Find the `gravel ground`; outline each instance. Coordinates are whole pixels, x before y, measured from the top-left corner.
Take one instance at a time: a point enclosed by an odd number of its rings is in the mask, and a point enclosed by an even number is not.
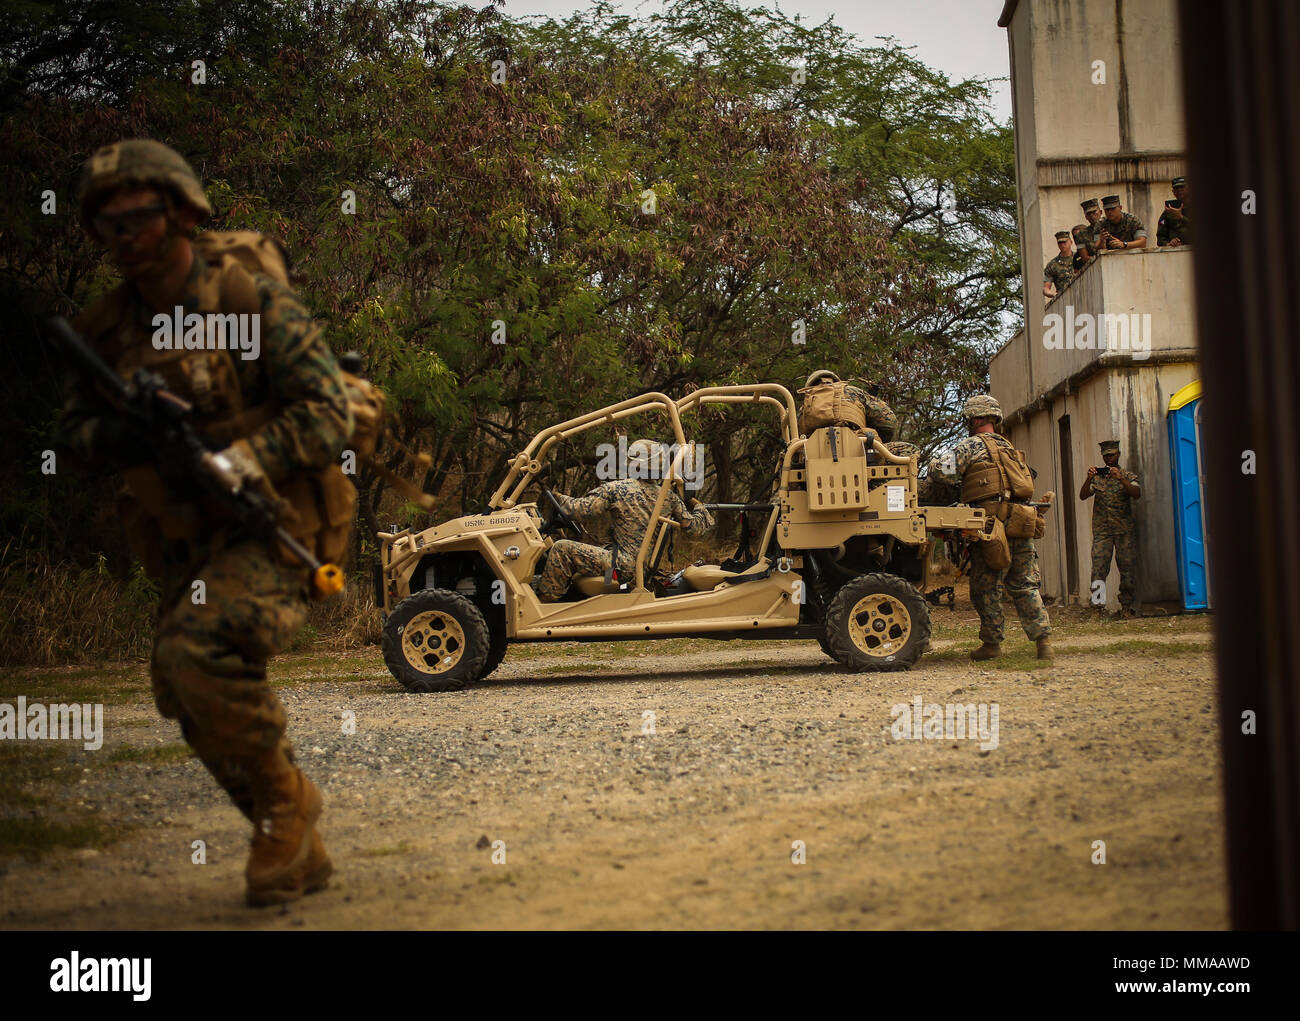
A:
[[[4,695],[106,702],[104,748],[91,753],[67,742],[7,743],[0,821],[53,828],[52,847],[0,850],[0,925],[9,928],[664,928],[1217,928],[1227,926],[1219,762],[1208,620],[1194,617],[1057,627],[1057,664],[1039,668],[1023,635],[1015,635],[1002,662],[971,665],[973,614],[937,609],[933,652],[907,674],[845,674],[809,642],[686,642],[514,647],[495,676],[467,693],[416,696],[399,690],[377,652],[287,655],[272,665],[300,761],[327,798],[321,830],[337,867],[330,889],[283,909],[249,910],[241,902],[248,827],[150,705],[143,666],[25,672]],[[924,702],[998,704],[998,747],[967,739],[894,740],[891,707],[920,696]],[[99,826],[81,840],[64,832],[88,820]],[[206,864],[193,863],[195,840],[206,842]],[[1098,841],[1105,841],[1106,864],[1092,863]]]

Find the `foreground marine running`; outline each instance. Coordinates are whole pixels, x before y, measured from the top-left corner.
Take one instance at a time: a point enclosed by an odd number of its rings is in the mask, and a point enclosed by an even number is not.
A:
[[[154,140],[128,140],[96,150],[85,168],[80,196],[81,217],[88,234],[107,249],[123,278],[122,284],[84,310],[74,325],[98,356],[126,379],[143,370],[133,383],[175,406],[177,398],[192,405],[191,419],[232,488],[259,492],[281,509],[286,532],[323,560],[338,560],[346,548],[357,498],[338,461],[354,425],[337,362],[319,328],[283,280],[288,274],[251,271],[237,260],[213,255],[233,235],[193,234],[212,209],[193,170],[177,152]],[[159,585],[161,596],[151,662],[154,698],[162,716],[179,721],[183,737],[254,828],[245,877],[249,905],[282,904],[324,887],[333,869],[315,825],[323,809],[320,793],[293,761],[284,709],[266,681],[266,661],[288,644],[306,620],[311,572],[279,540],[251,533],[219,503],[157,458],[155,440],[105,398],[103,390],[83,382],[71,394],[59,424],[59,444],[92,471],[121,473],[125,482],[118,505],[132,550]],[[159,344],[159,316],[171,318],[178,305],[185,315],[234,314],[258,320],[260,343],[257,352],[205,345]],[[237,239],[264,252],[267,269],[283,270],[282,257],[259,235],[240,234]]]

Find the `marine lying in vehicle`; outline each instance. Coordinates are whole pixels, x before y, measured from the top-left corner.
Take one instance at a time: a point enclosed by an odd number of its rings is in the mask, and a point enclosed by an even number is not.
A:
[[[512,642],[629,640],[689,636],[704,638],[810,638],[851,670],[893,670],[910,668],[928,644],[930,611],[917,586],[926,587],[930,547],[937,537],[982,535],[989,523],[983,510],[919,504],[916,458],[892,454],[870,430],[863,436],[846,426],[822,427],[800,436],[792,394],[778,383],[702,388],[676,401],[657,393],[645,394],[544,429],[516,456],[484,515],[467,515],[419,532],[382,532],[377,597],[385,612],[384,655],[391,672],[410,691],[457,690],[492,673]],[[736,556],[721,564],[694,565],[668,576],[666,550],[682,527],[700,529],[713,512],[738,505],[685,505],[682,481],[689,449],[681,418],[707,405],[757,405],[775,415],[784,447],[770,500],[743,506],[747,521]],[[597,550],[601,559],[584,573],[551,567],[564,531],[581,540],[582,527],[566,509],[578,502],[552,493],[539,477],[558,442],[639,416],[658,417],[676,450],[659,480],[638,480],[639,528],[618,530],[618,550]],[[540,487],[540,502],[520,502],[534,483]]]

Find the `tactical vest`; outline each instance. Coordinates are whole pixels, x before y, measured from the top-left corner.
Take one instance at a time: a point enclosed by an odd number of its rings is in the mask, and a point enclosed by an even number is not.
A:
[[[191,421],[198,432],[218,448],[247,437],[278,416],[282,407],[272,400],[246,407],[234,359],[239,355],[228,350],[156,349],[152,342],[152,313],[135,299],[130,285],[125,283],[86,309],[75,324],[125,379],[140,366],[161,376],[167,388],[194,405]],[[192,492],[174,492],[152,463],[127,469],[118,503],[130,547],[151,575],[161,574],[162,540],[195,540],[201,535],[215,536],[233,524],[228,512],[216,501]],[[297,473],[276,484],[277,493],[287,505],[280,524],[324,562],[339,563],[345,554],[356,507],[356,491],[338,463],[325,468]],[[261,313],[260,293],[244,258],[230,253],[242,250],[258,259],[258,270],[287,283],[282,255],[272,241],[250,231],[200,235],[194,247],[207,264],[198,281],[198,313]],[[299,563],[282,548],[278,551],[285,563]]]
[[[847,398],[847,383],[836,381],[798,390],[804,398],[800,409],[798,427],[802,435],[809,436],[818,428],[834,425],[846,425],[860,432],[867,427],[866,413],[861,405]]]
[[[1034,496],[1033,478],[1023,452],[1015,448],[1007,441],[1000,442],[991,434],[977,434],[985,447],[989,460],[971,463],[963,477],[960,501],[979,507],[1005,523],[1006,533],[1010,538],[1033,538],[1039,523],[1039,515],[1024,503]]]

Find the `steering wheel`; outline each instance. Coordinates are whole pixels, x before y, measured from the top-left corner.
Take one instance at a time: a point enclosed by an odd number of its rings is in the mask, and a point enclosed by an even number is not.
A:
[[[539,530],[544,535],[556,530],[570,530],[576,538],[581,539],[585,533],[579,524],[563,510],[554,494],[539,478],[537,481],[541,492],[551,507]]]

